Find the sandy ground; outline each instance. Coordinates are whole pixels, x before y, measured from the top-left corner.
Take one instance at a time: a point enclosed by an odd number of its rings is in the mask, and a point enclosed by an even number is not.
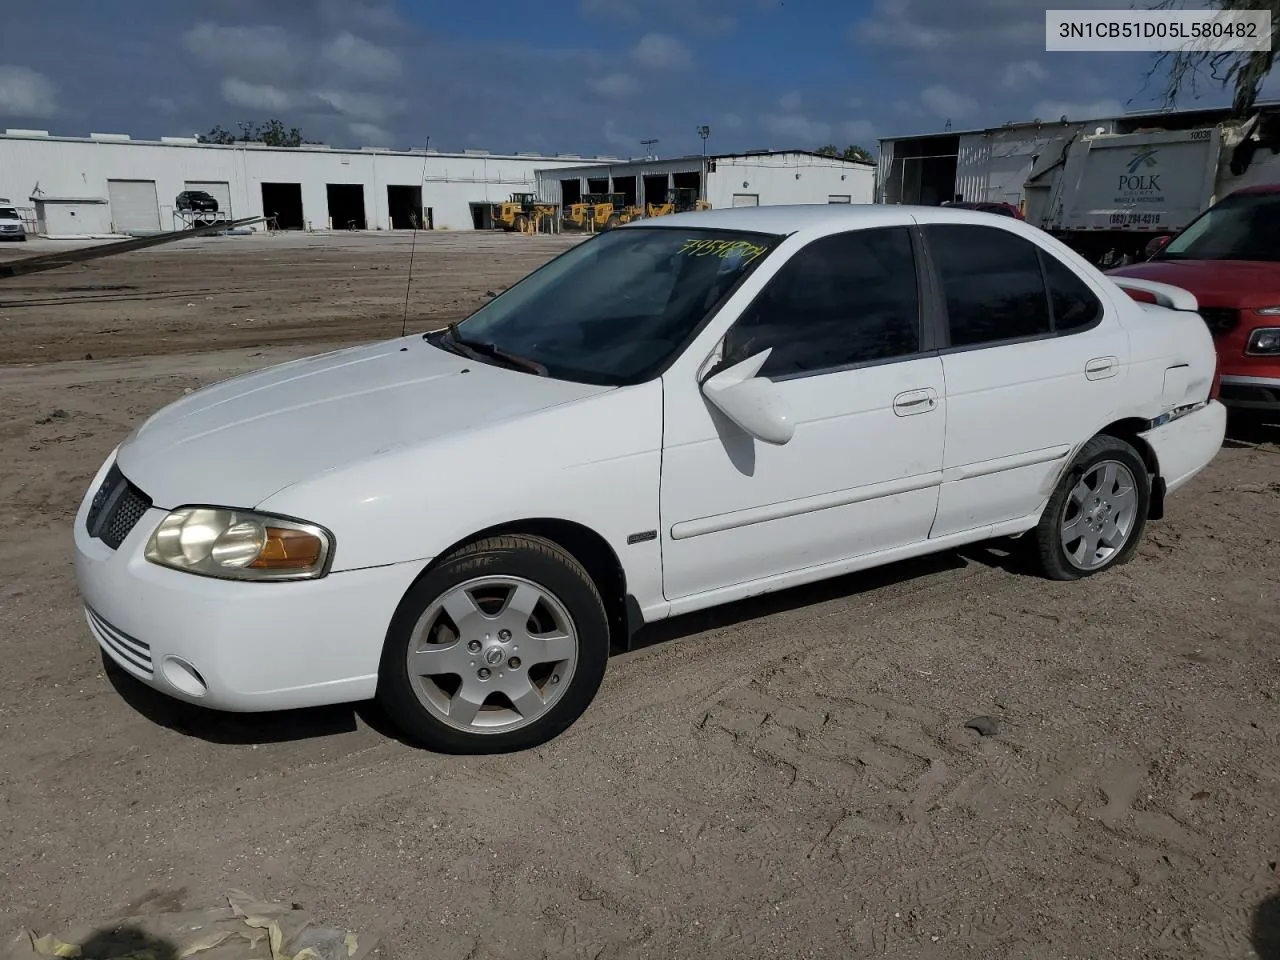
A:
[[[645,632],[641,649],[614,657],[598,701],[567,735],[534,752],[495,758],[445,758],[405,748],[366,707],[225,718],[177,707],[106,671],[83,622],[72,575],[70,522],[91,473],[136,420],[194,386],[266,363],[399,332],[408,259],[406,238],[315,236],[196,241],[5,283],[0,288],[0,457],[0,936],[24,922],[44,931],[153,909],[213,906],[230,887],[305,907],[328,922],[380,933],[394,956],[409,958],[651,957],[1280,958],[1280,434],[1250,427],[1172,502],[1131,566],[1079,584],[1046,584],[986,547],[893,567],[673,621]],[[461,235],[420,237],[410,301],[410,328],[466,313],[484,295],[565,247],[565,240]],[[963,725],[978,714],[996,718],[999,732],[983,738]]]

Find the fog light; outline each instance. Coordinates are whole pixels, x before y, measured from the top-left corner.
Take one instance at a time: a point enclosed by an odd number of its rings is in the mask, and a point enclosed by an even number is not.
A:
[[[192,665],[178,657],[167,656],[162,663],[162,671],[165,679],[177,689],[183,693],[193,697],[203,697],[207,692],[207,685],[198,671]]]

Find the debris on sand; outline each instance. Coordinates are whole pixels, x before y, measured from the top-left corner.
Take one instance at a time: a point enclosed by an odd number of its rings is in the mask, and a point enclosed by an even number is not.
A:
[[[152,913],[60,933],[39,935],[24,928],[10,944],[2,960],[43,960],[60,957],[69,960],[292,960],[375,960],[383,955],[374,938],[314,922],[297,904],[264,903],[240,891],[230,892],[226,906],[203,910]]]
[[[981,736],[986,737],[998,735],[1000,727],[997,719],[986,715],[975,717],[969,720],[964,724],[964,728],[974,730]]]

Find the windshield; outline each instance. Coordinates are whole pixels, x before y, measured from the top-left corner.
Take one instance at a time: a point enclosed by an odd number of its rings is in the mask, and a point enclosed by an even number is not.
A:
[[[716,305],[776,246],[779,236],[735,231],[662,227],[628,227],[605,232],[574,247],[517,283],[454,328],[454,335],[434,334],[431,342],[445,350],[461,342],[481,345],[541,366],[549,376],[611,386],[640,382],[661,371],[701,328]]]
[[[19,219],[19,216],[15,208],[11,207],[0,207],[0,219]]]
[[[1242,194],[1228,196],[1205,212],[1174,238],[1152,259],[1159,260],[1201,260],[1280,261],[1280,193]]]

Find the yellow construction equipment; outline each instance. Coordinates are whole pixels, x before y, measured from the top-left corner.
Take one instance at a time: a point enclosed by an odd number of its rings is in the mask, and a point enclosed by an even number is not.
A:
[[[711,204],[707,201],[699,199],[697,195],[698,191],[693,188],[675,188],[668,191],[665,202],[658,204],[650,202],[647,206],[647,216],[652,217],[665,216],[673,213],[704,210],[711,209]]]
[[[583,194],[579,202],[567,205],[564,209],[563,222],[567,228],[593,232],[608,229],[630,222],[643,216],[643,209],[627,202],[626,194],[615,193],[613,194]]]
[[[557,205],[540,201],[531,193],[513,193],[509,201],[492,205],[492,216],[495,227],[508,231],[523,233],[535,232],[544,218],[556,216],[558,210]]]

